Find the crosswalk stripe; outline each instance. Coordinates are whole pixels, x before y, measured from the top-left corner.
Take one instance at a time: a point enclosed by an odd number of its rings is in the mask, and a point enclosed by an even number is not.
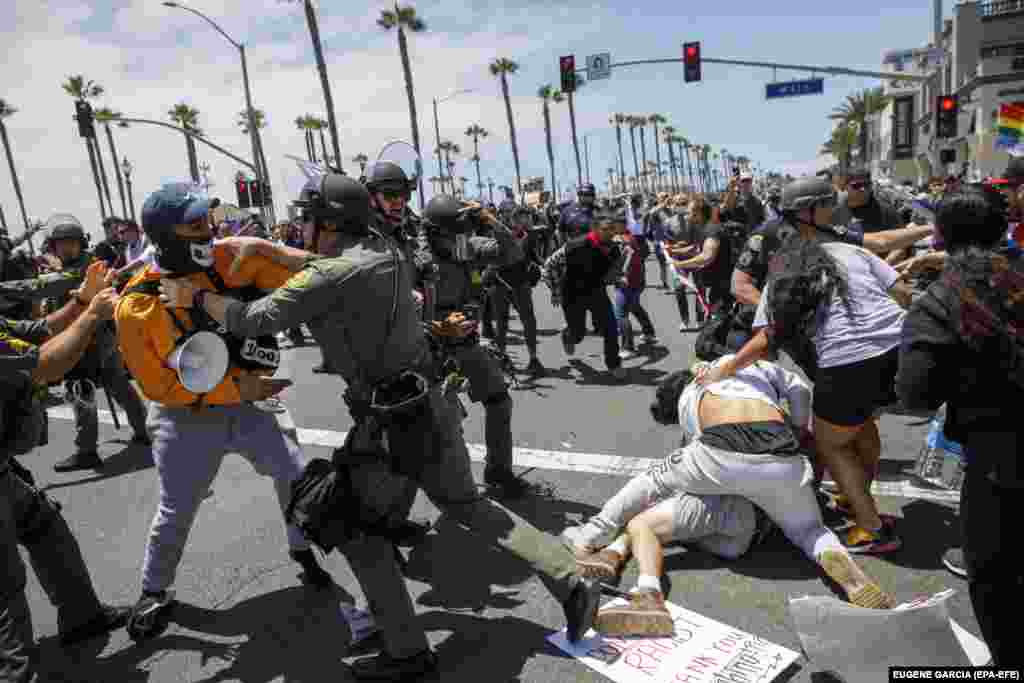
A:
[[[519,467],[537,469],[624,476],[633,476],[645,471],[661,459],[645,458],[516,447],[514,451],[514,464]],[[873,495],[931,500],[937,502],[959,502],[959,491],[916,487],[909,479],[873,482],[872,491]],[[336,448],[342,445],[347,433],[333,430],[296,428],[300,445],[329,448]],[[53,419],[74,420],[72,407],[66,404],[49,408],[48,413]],[[486,446],[482,444],[467,444],[471,460],[478,462],[485,462]],[[99,409],[99,421],[105,424],[113,424],[113,418],[109,410]],[[289,412],[279,414],[278,418],[286,428],[295,428]],[[128,425],[127,415],[119,411],[118,416],[122,425]]]

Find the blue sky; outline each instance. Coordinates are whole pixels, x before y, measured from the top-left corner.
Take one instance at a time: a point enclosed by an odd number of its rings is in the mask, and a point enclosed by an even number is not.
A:
[[[440,105],[442,136],[463,146],[457,173],[476,181],[464,128],[477,122],[492,133],[481,146],[482,174],[504,185],[514,180],[508,129],[498,82],[486,68],[495,57],[513,58],[521,67],[510,81],[524,176],[548,175],[538,86],[558,83],[558,56],[573,53],[581,65],[589,53],[610,52],[614,61],[673,57],[686,40],[701,40],[704,56],[878,69],[883,49],[917,47],[930,39],[932,9],[928,0],[867,0],[847,4],[793,0],[722,3],[619,2],[614,4],[513,2],[500,4],[464,0],[414,3],[430,30],[409,38],[424,153],[434,149],[431,99],[468,87],[476,91]],[[5,98],[21,111],[7,122],[31,217],[43,218],[55,211],[72,211],[89,224],[98,222],[97,202],[85,151],[70,118],[73,106],[58,86],[67,75],[81,72],[108,88],[101,103],[141,117],[160,118],[178,100],[200,108],[202,125],[212,139],[247,157],[247,140],[233,124],[243,102],[237,52],[200,19],[152,0],[18,0],[0,9],[0,25],[9,58],[0,68]],[[592,177],[601,186],[616,156],[615,135],[607,120],[610,113],[663,114],[678,131],[693,141],[751,157],[766,167],[800,172],[824,163],[816,154],[831,128],[826,114],[849,93],[878,83],[868,78],[827,77],[824,95],[765,102],[763,86],[774,78],[769,70],[705,64],[702,84],[685,84],[679,63],[615,69],[610,80],[588,84],[576,97],[579,134],[589,136]],[[302,113],[324,114],[302,6],[276,0],[192,0],[191,5],[215,18],[231,35],[247,43],[255,105],[266,110],[269,123],[263,134],[280,213],[296,172],[284,154],[303,155],[303,141],[292,121]],[[382,5],[320,0],[319,13],[339,124],[342,152],[346,159],[360,152],[374,157],[388,139],[409,139],[409,119],[395,36],[374,26]],[[184,142],[172,131],[137,126],[116,132],[119,154],[133,158],[137,206],[161,181],[186,174]],[[576,181],[566,105],[553,110],[556,168],[560,184],[572,186]],[[233,162],[202,152],[212,168],[213,194],[232,195]],[[0,200],[10,225],[21,224],[6,168],[0,175]],[[778,80],[805,78],[810,74],[779,71]],[[61,178],[62,193],[53,193],[53,178]],[[648,132],[648,158],[655,156]]]

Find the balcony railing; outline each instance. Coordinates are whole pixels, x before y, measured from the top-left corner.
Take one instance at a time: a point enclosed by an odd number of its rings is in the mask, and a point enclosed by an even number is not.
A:
[[[1024,0],[989,0],[987,1],[978,3],[978,12],[982,19],[992,18],[1003,15],[1012,14],[1024,13]]]

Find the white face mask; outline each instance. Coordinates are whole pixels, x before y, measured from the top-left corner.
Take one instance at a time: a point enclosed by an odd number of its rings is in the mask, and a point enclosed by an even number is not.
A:
[[[196,264],[204,268],[208,268],[214,265],[213,240],[201,242],[189,242],[189,248],[190,256]]]

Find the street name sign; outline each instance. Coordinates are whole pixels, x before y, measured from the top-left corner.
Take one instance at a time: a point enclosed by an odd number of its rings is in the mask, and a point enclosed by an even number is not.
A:
[[[610,53],[601,53],[588,56],[586,61],[587,65],[587,77],[590,81],[610,78],[611,72],[611,58]]]
[[[810,79],[766,84],[766,99],[774,99],[797,96],[823,94],[824,78],[814,78]]]

